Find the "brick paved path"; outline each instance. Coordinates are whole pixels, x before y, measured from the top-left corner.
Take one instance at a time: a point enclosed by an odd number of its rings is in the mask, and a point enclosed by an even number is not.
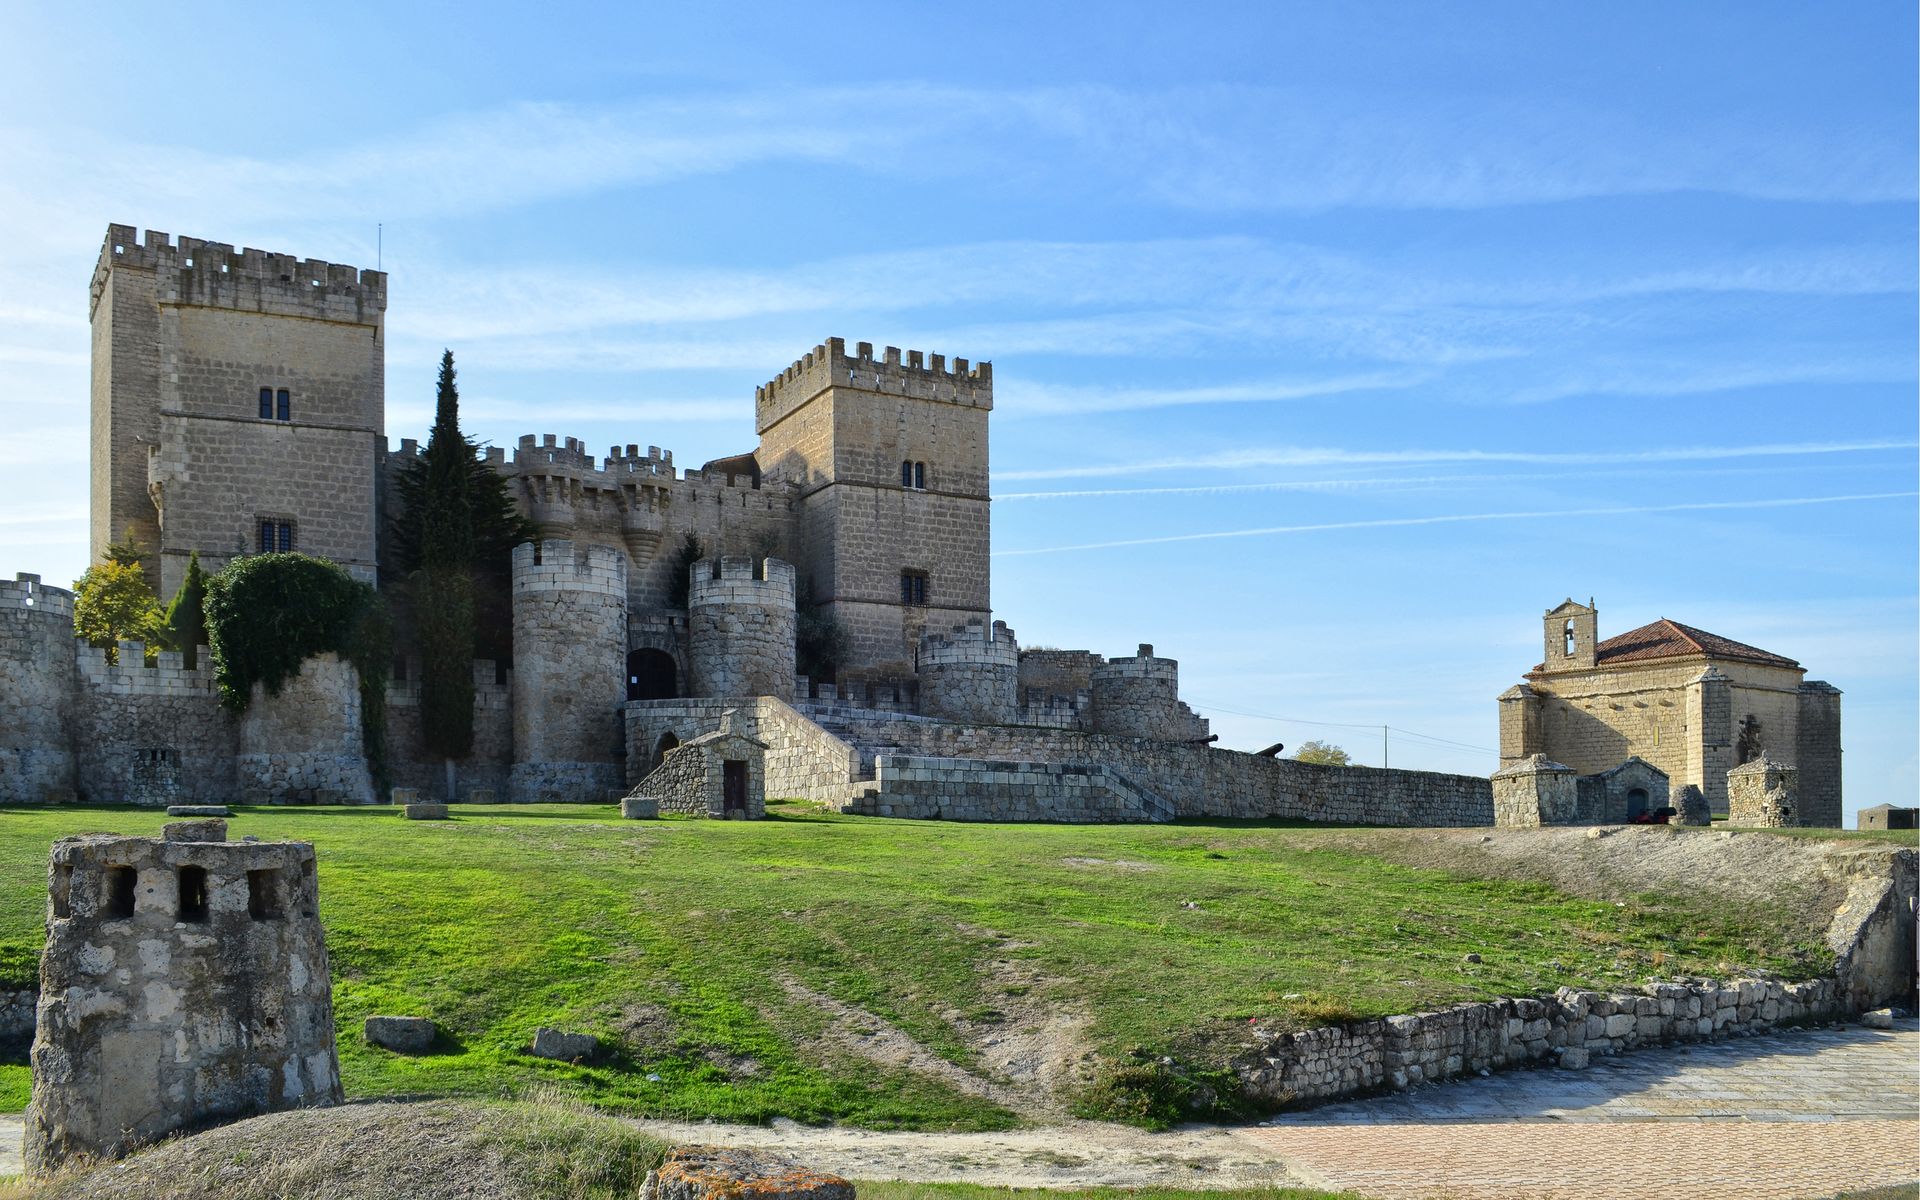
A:
[[[1907,1020],[1895,1033],[1861,1029],[1793,1031],[1766,1037],[1598,1059],[1589,1071],[1519,1071],[1327,1107],[1278,1120],[1241,1134],[1282,1158],[1293,1174],[1319,1186],[1349,1189],[1380,1200],[1455,1197],[1465,1200],[1599,1200],[1674,1193],[1692,1200],[1796,1200],[1920,1180],[1920,1024]]]

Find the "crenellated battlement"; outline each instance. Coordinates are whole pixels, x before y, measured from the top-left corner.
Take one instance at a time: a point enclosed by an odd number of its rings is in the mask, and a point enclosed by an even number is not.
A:
[[[627,593],[627,558],[619,549],[600,545],[577,545],[570,540],[551,539],[543,542],[524,542],[513,550],[511,568],[513,592],[516,598],[536,592],[572,592],[593,593],[618,598],[623,604]]]
[[[1154,656],[1152,644],[1139,644],[1137,655],[1111,658],[1104,663],[1095,665],[1091,670],[1095,679],[1122,680],[1153,680],[1169,682],[1177,680],[1178,666],[1177,660]]]
[[[28,573],[18,573],[13,581],[0,580],[0,609],[18,609],[61,619],[70,624],[73,616],[74,595],[71,591],[42,584],[40,575]]]
[[[848,355],[844,338],[829,338],[756,391],[756,424],[761,434],[798,407],[829,388],[840,387],[903,396],[992,410],[992,363],[970,364],[966,358],[953,358],[950,368],[946,356],[888,346],[877,359],[871,342],[858,343],[853,354]]]
[[[117,647],[117,662],[108,663],[106,650],[75,637],[74,652],[83,686],[102,693],[120,696],[201,697],[212,699],[217,695],[212,656],[205,647],[200,648],[195,669],[186,669],[181,651],[160,650],[155,664],[149,665],[145,659],[146,644],[135,641],[121,641]]]
[[[794,607],[795,571],[791,563],[775,558],[760,560],[738,556],[724,556],[718,559],[701,560],[689,568],[689,609],[715,605],[751,605],[790,610]]]
[[[1010,668],[1017,673],[1020,653],[1015,632],[1003,621],[986,622],[983,618],[974,618],[944,633],[924,632],[918,646],[918,668],[923,671],[930,667],[964,664],[996,665]]]
[[[148,229],[143,239],[135,226],[110,224],[92,279],[91,299],[97,305],[111,270],[128,268],[155,272],[156,297],[162,301],[298,315],[370,325],[381,325],[387,301],[387,277],[385,272],[248,248],[183,236],[176,245],[167,233]]]

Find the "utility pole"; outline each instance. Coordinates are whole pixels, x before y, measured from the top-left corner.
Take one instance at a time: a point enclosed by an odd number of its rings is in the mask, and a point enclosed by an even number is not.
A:
[[[1383,742],[1383,769],[1387,769],[1390,765],[1388,734],[1389,727],[1383,724],[1382,730]]]

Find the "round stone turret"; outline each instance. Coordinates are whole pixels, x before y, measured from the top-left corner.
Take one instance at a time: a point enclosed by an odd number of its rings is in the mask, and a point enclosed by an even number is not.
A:
[[[774,558],[723,557],[717,560],[703,560],[690,567],[689,614],[692,695],[712,697],[770,695],[785,699],[794,695],[796,621],[794,568],[790,563]]]
[[[248,708],[240,719],[235,769],[241,803],[371,804],[375,797],[363,745],[360,682],[354,666],[330,653],[309,658],[276,694],[255,683]]]
[[[0,693],[8,698],[8,719],[0,724],[0,804],[31,804],[70,802],[75,798],[75,759],[70,747],[73,699],[76,686],[72,592],[43,586],[38,575],[20,574],[12,581],[0,581]]]
[[[620,705],[624,702],[627,631],[627,561],[623,551],[610,547],[553,540],[517,546],[512,555],[512,596],[515,661],[512,680],[514,757],[508,792],[514,802],[604,802],[624,785],[624,770],[617,756],[621,742]]]
[[[1182,737],[1189,717],[1183,717],[1178,695],[1178,661],[1154,656],[1151,644],[1140,644],[1136,657],[1117,657],[1091,668],[1092,722],[1095,733],[1170,740]]]
[[[927,633],[920,639],[917,664],[921,714],[971,724],[1006,724],[1015,719],[1018,709],[1019,648],[1013,631],[1002,621],[986,622],[978,617],[943,634]]]

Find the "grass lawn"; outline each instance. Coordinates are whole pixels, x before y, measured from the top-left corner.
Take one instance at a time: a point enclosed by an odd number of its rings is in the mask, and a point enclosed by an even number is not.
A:
[[[350,1095],[496,1095],[555,1084],[616,1112],[680,1118],[835,1120],[882,1128],[991,1129],[1020,1122],[1009,1109],[902,1066],[883,1066],[845,1050],[809,989],[892,1025],[941,1058],[977,1068],[975,1041],[1010,1009],[1044,1005],[1085,1012],[1088,1047],[1108,1065],[1145,1052],[1215,1066],[1236,1025],[1311,1025],[1476,999],[1762,966],[1796,979],[1826,968],[1825,950],[1765,906],[1704,904],[1693,894],[1618,904],[1572,898],[1540,884],[1464,877],[1326,847],[1324,830],[1254,823],[1111,826],[985,825],[847,817],[776,803],[767,822],[621,821],[611,806],[457,807],[454,822],[407,822],[385,809],[240,809],[231,832],[316,843],[346,1087]],[[0,809],[0,972],[16,972],[42,939],[47,849],[54,837],[85,831],[157,834],[165,816],[133,809]],[[432,1016],[447,1035],[433,1053],[410,1058],[365,1046],[359,1024],[374,1012]],[[596,1032],[619,1051],[591,1067],[534,1060],[523,1052],[540,1024]],[[24,1103],[26,1068],[0,1065],[0,1110]]]

